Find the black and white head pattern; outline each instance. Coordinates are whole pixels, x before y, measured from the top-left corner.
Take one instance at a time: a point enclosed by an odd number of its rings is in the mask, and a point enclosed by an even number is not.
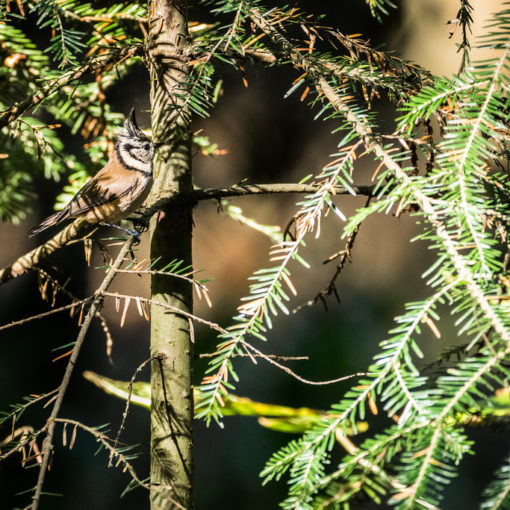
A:
[[[144,172],[152,172],[152,161],[154,153],[154,144],[139,128],[136,121],[134,108],[124,122],[124,128],[120,133],[115,146],[116,151],[121,163],[127,168]]]

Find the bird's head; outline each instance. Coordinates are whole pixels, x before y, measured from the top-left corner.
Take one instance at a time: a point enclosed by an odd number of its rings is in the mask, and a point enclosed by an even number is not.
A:
[[[115,147],[118,156],[122,164],[128,168],[141,171],[148,172],[152,171],[152,161],[155,149],[155,144],[140,129],[137,125],[134,108],[133,108],[124,123],[124,128],[120,133],[116,142]]]

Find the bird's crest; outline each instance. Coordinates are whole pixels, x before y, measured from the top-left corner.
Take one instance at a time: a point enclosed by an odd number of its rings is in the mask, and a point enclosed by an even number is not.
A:
[[[132,108],[129,115],[125,118],[124,127],[125,131],[129,137],[138,138],[148,138],[138,126],[135,114],[135,110],[136,109]]]

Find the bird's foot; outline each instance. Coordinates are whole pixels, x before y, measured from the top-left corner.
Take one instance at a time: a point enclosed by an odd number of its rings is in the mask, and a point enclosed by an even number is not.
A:
[[[103,225],[115,228],[121,230],[127,234],[134,237],[135,239],[135,243],[138,244],[140,243],[140,232],[136,230],[132,229],[128,229],[116,224],[106,223]]]
[[[133,225],[139,233],[145,232],[148,229],[149,225],[150,218],[147,216],[142,215],[138,217],[131,217],[127,218],[133,223]]]

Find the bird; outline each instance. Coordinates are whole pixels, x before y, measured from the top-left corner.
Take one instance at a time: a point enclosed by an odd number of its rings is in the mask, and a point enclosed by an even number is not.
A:
[[[97,223],[117,228],[137,237],[139,233],[135,230],[126,229],[114,223],[127,217],[141,207],[151,188],[153,180],[152,161],[156,149],[162,143],[155,143],[142,132],[137,125],[134,107],[124,121],[124,126],[116,140],[113,153],[106,165],[77,192],[64,209],[48,217],[28,232],[29,238],[68,219],[85,218],[88,223]]]

